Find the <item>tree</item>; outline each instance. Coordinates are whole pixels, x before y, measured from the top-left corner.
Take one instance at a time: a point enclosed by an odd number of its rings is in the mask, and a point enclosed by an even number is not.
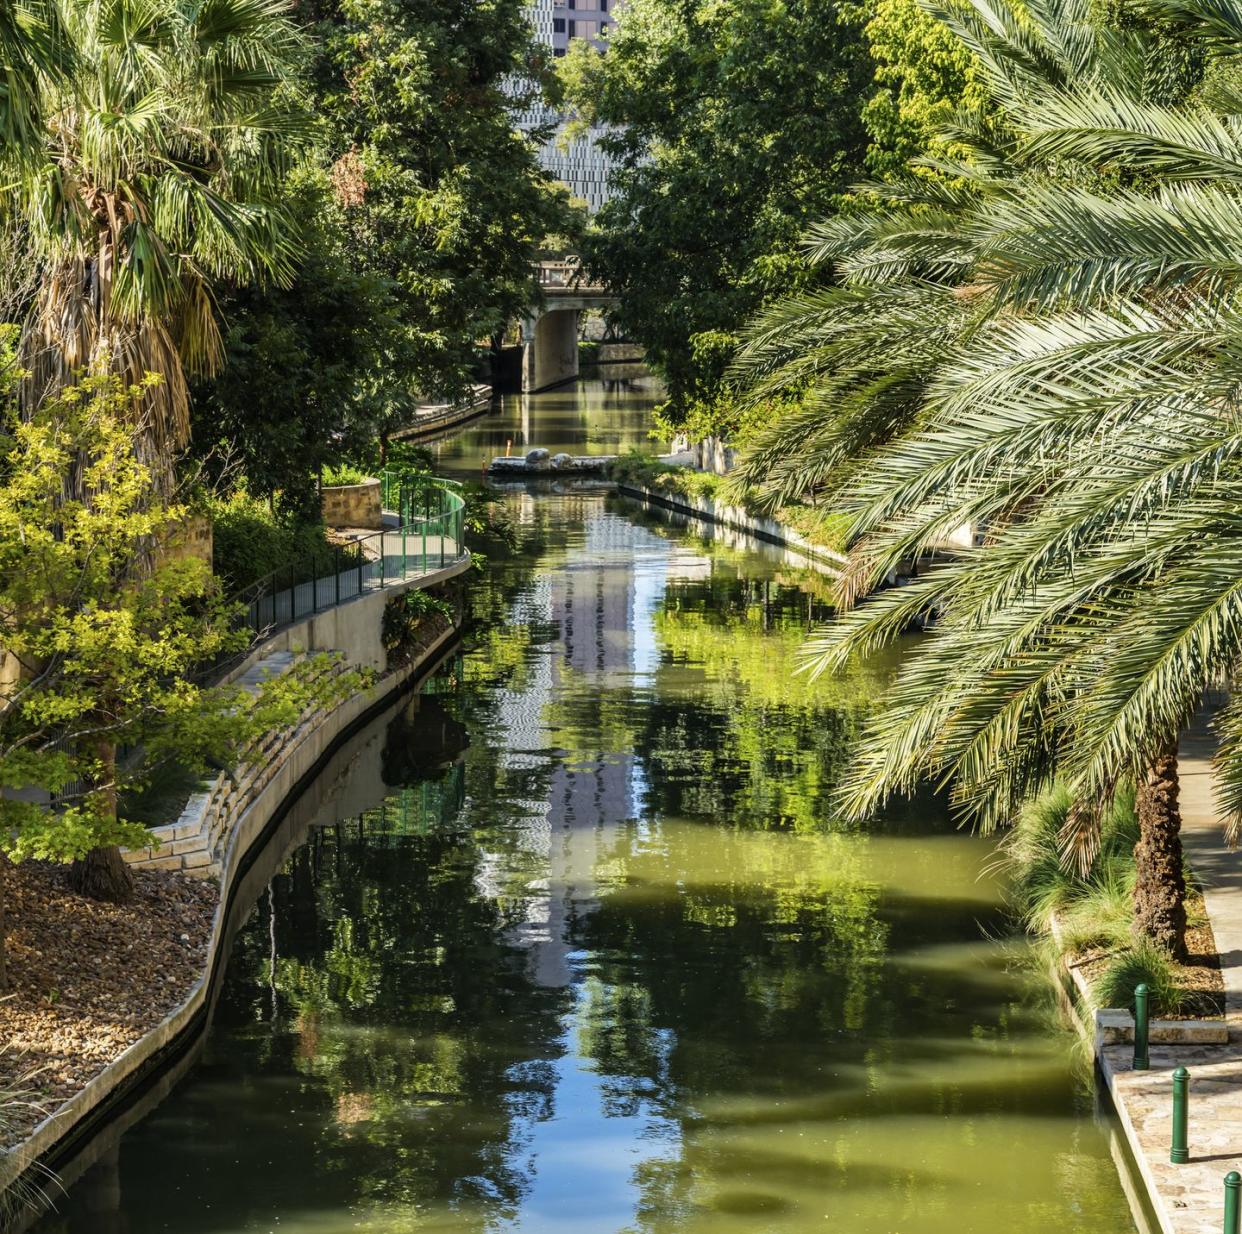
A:
[[[872,141],[865,157],[869,171],[882,177],[905,174],[909,161],[939,147],[941,153],[946,152],[940,136],[961,107],[975,111],[988,105],[986,88],[981,84],[978,64],[967,47],[939,19],[916,0],[881,0],[856,16],[863,26],[867,47],[875,66],[875,91],[863,106],[862,117]]]
[[[326,700],[297,673],[267,682],[253,699],[235,687],[208,684],[205,673],[221,653],[241,651],[250,641],[205,563],[176,551],[188,510],[160,498],[138,442],[155,378],[127,390],[115,376],[99,373],[66,390],[26,417],[9,408],[0,458],[0,641],[10,666],[0,693],[0,788],[27,792],[0,797],[0,851],[17,860],[34,857],[73,862],[77,889],[100,898],[127,899],[132,883],[117,846],[147,843],[146,827],[123,816],[117,801],[122,790],[141,783],[162,763],[173,760],[192,767],[234,756],[243,743],[271,727],[292,722],[311,699]],[[330,688],[331,696],[358,686],[358,674],[341,674]],[[64,496],[69,472],[76,472],[75,496]]]
[[[1127,778],[1136,782],[1140,823],[1136,925],[1174,953],[1184,932],[1175,741],[1214,677],[1230,672],[1241,651],[1236,510],[1242,494],[1232,358],[1236,344],[1236,248],[1242,224],[1242,149],[1221,118],[1197,101],[1167,103],[1167,76],[1154,73],[1145,31],[1092,29],[1081,6],[1059,3],[995,21],[992,7],[954,21],[955,33],[986,67],[989,88],[1013,142],[985,149],[967,184],[903,189],[910,201],[820,235],[857,284],[823,302],[781,305],[757,329],[750,356],[761,385],[796,380],[811,390],[818,416],[773,429],[764,444],[775,490],[839,488],[838,499],[854,511],[854,565],[843,599],[868,594],[899,564],[942,549],[946,535],[965,524],[983,528],[985,543],[927,571],[913,586],[871,597],[808,647],[815,667],[839,664],[934,613],[936,626],[910,654],[883,709],[864,730],[846,787],[850,811],[860,814],[928,777],[950,781],[959,807],[987,828],[1004,822],[1019,804],[1060,776],[1076,801],[1061,838],[1070,859],[1091,861],[1099,814]],[[1240,716],[1234,707],[1221,716],[1217,768],[1231,813],[1241,804]],[[1200,13],[1192,0],[1170,11],[1184,34],[1223,40],[1242,32],[1242,13]],[[830,390],[842,397],[839,417],[824,416]],[[864,308],[846,322],[849,294]],[[815,362],[796,353],[813,342]]]
[[[846,25],[835,0],[700,0],[675,4],[665,0],[631,0],[604,56],[578,41],[562,63],[568,101],[584,122],[606,125],[605,145],[619,160],[614,197],[600,212],[585,250],[587,264],[622,299],[615,318],[642,345],[667,384],[673,412],[716,397],[741,324],[766,300],[806,281],[799,239],[808,222],[837,208],[841,195],[861,170],[866,141],[856,102],[872,72],[858,32]]]
[[[534,142],[515,128],[514,114],[528,104],[546,76],[522,9],[504,1],[317,0],[303,9],[317,48],[311,67],[312,107],[323,116],[322,151],[343,216],[348,258],[356,267],[383,276],[393,291],[393,313],[401,328],[385,358],[392,391],[379,410],[381,436],[409,417],[410,404],[422,394],[460,395],[474,378],[478,347],[534,302],[539,290],[532,263],[544,236],[570,228],[565,195],[538,166]]]
[[[151,371],[164,378],[149,394],[142,450],[161,485],[171,485],[171,464],[190,432],[186,373],[216,372],[223,355],[213,296],[220,283],[288,279],[295,245],[280,196],[291,150],[305,124],[285,91],[300,44],[281,0],[218,0],[189,6],[170,0],[108,4],[63,0],[17,8],[19,60],[0,118],[19,140],[0,142],[0,217],[27,222],[33,251],[46,267],[25,329],[26,406],[35,408],[105,356],[125,385],[140,384]]]
[[[307,520],[319,519],[317,479],[323,466],[364,452],[391,407],[405,405],[390,358],[400,349],[403,328],[391,280],[352,258],[345,238],[345,212],[333,196],[326,175],[306,167],[290,178],[288,206],[301,242],[302,255],[290,286],[244,286],[221,295],[225,364],[215,379],[194,384],[194,448],[209,468],[240,466],[251,494],[276,500],[280,513]]]

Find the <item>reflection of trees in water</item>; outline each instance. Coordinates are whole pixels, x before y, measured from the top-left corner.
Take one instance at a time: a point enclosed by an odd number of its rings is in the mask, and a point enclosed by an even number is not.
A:
[[[553,1100],[552,1080],[530,1064],[555,1055],[564,995],[534,987],[526,976],[524,955],[500,942],[505,927],[498,907],[476,889],[482,853],[467,832],[444,826],[444,818],[462,783],[458,767],[432,788],[438,802],[424,811],[420,787],[397,795],[382,808],[315,833],[273,881],[271,900],[248,926],[230,974],[228,999],[237,1018],[269,1019],[271,988],[276,996],[275,1019],[287,1031],[264,1033],[266,1062],[308,1078],[325,1124],[302,1168],[338,1175],[349,1195],[382,1204],[450,1205],[463,1210],[462,1231],[510,1216],[527,1185],[519,1153],[525,1120],[547,1113]],[[478,1221],[463,1219],[475,1207]]]
[[[798,650],[805,636],[804,594],[800,589],[726,576],[670,584],[654,624],[663,656],[656,703],[647,709],[637,746],[648,766],[649,808],[662,813],[694,816],[735,825],[806,831],[833,826],[832,795],[863,713],[885,675],[881,669],[855,666],[837,678],[814,681],[795,673]]]

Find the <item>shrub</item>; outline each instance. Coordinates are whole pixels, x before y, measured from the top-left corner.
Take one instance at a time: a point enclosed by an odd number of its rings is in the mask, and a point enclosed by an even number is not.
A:
[[[213,519],[214,569],[229,591],[239,591],[278,570],[291,570],[294,582],[330,572],[334,556],[321,523],[301,522],[278,516],[265,501],[253,497],[241,488],[226,498],[216,498],[209,503]]]
[[[1058,839],[1072,806],[1067,792],[1059,784],[1023,808],[1002,846],[1002,862],[1013,878],[1017,906],[1028,926],[1047,931],[1053,916],[1070,916],[1084,933],[1091,931],[1093,918],[1098,919],[1103,936],[1112,938],[1116,906],[1127,899],[1132,889],[1134,875],[1133,848],[1139,834],[1132,789],[1122,789],[1101,821],[1100,850],[1086,878],[1063,866]]]
[[[1148,940],[1139,940],[1117,957],[1095,981],[1092,992],[1100,1007],[1133,1007],[1134,990],[1141,982],[1149,986],[1152,1006],[1156,1014],[1177,1014],[1182,1009],[1183,995],[1178,983],[1173,962],[1166,952]]]
[[[801,535],[810,543],[844,553],[848,545],[846,536],[852,517],[847,513],[835,511],[825,507],[798,505],[778,509],[775,518]]]
[[[418,588],[396,597],[385,605],[382,622],[382,640],[388,654],[390,667],[403,661],[418,642],[424,625],[429,621],[452,621],[454,614],[453,604],[446,598]]]
[[[321,484],[325,487],[331,487],[361,484],[374,477],[364,470],[350,463],[344,462],[324,466],[321,475]]]

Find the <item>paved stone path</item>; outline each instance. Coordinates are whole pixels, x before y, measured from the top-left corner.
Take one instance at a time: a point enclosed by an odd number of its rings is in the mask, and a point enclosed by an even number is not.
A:
[[[1151,1071],[1132,1071],[1132,1045],[1105,1046],[1099,1056],[1123,1125],[1128,1124],[1130,1146],[1141,1145],[1139,1169],[1146,1180],[1161,1228],[1169,1234],[1222,1234],[1223,1177],[1231,1169],[1242,1169],[1242,1059],[1232,1045],[1150,1047]],[[1180,1064],[1191,1073],[1189,1108],[1189,1163],[1179,1165],[1170,1164],[1172,1071]]]
[[[1100,1050],[1099,1059],[1144,1177],[1164,1234],[1221,1234],[1224,1174],[1242,1167],[1242,851],[1227,847],[1212,787],[1207,726],[1202,723],[1182,741],[1180,763],[1183,840],[1189,860],[1204,887],[1205,903],[1220,954],[1230,1040],[1227,1045],[1151,1046],[1151,1071],[1133,1072],[1131,1045],[1109,1045]],[[1171,1073],[1179,1064],[1190,1071],[1189,1130],[1190,1162],[1174,1166],[1169,1161],[1171,1130]]]

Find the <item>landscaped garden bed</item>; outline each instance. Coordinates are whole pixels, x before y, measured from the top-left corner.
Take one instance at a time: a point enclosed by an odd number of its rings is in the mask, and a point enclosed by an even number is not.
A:
[[[218,890],[214,882],[168,871],[135,871],[135,897],[123,906],[86,898],[69,891],[65,866],[29,861],[2,869],[9,927],[7,946],[8,992],[0,997],[0,1090],[20,1098],[4,1103],[0,1147],[11,1147],[185,1000],[204,972]]]

